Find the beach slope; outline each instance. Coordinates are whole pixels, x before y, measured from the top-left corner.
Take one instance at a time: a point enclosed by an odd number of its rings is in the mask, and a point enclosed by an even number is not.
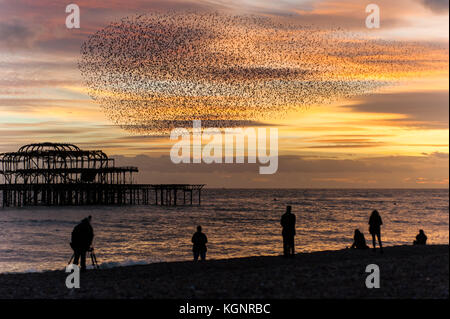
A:
[[[88,271],[81,276],[81,288],[71,290],[65,287],[66,274],[62,271],[56,271],[40,273],[4,274],[0,275],[0,298],[175,298],[179,299],[200,298],[274,298],[278,299],[293,298],[449,298],[449,245],[431,245],[421,247],[417,246],[398,246],[385,248],[384,254],[369,251],[343,250],[296,254],[295,259],[286,259],[278,256],[254,257],[220,260],[212,260],[201,263],[183,262],[158,263]],[[381,287],[377,289],[368,289],[365,284],[366,278],[369,274],[364,271],[369,264],[377,264],[380,269]]]

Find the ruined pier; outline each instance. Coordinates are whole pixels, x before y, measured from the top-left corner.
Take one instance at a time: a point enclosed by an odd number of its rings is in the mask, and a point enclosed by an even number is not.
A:
[[[200,184],[133,184],[134,174],[138,172],[138,167],[116,167],[114,159],[110,159],[106,154],[99,150],[93,151],[82,150],[75,145],[67,144],[42,143],[23,146],[16,152],[0,154],[0,191],[3,207],[40,206],[100,205],[160,205],[169,206],[201,204],[201,191],[204,185]]]

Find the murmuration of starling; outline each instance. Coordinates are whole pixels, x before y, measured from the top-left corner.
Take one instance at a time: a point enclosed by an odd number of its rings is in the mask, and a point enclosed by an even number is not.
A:
[[[290,111],[310,106],[326,104],[345,98],[369,93],[392,82],[392,77],[383,78],[383,74],[408,69],[418,69],[416,61],[386,62],[386,56],[394,54],[407,55],[408,48],[396,43],[362,39],[338,29],[321,29],[303,25],[298,21],[268,16],[246,15],[233,15],[217,12],[184,12],[170,11],[131,16],[110,24],[89,37],[82,45],[79,66],[84,82],[92,99],[99,103],[108,117],[113,123],[134,134],[146,135],[165,134],[178,127],[191,128],[193,120],[202,120],[202,127],[240,127],[278,118],[282,118]]]

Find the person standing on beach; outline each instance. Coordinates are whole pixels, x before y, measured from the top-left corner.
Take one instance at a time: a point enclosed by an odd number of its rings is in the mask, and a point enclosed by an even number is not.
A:
[[[202,228],[201,226],[197,226],[197,232],[195,233],[194,234],[192,238],[193,248],[194,261],[198,261],[199,255],[201,259],[201,260],[205,262],[207,249],[206,245],[207,241],[207,236],[202,232]]]
[[[378,212],[377,210],[374,210],[371,215],[368,222],[369,226],[369,231],[372,236],[373,247],[373,251],[376,251],[376,240],[375,235],[378,239],[378,240],[380,248],[380,252],[383,253],[383,251],[381,239],[381,226],[383,223],[381,217]]]
[[[81,223],[74,227],[72,233],[70,246],[71,246],[74,252],[74,264],[77,265],[81,256],[81,271],[86,271],[86,254],[91,248],[92,243],[94,236],[93,228],[90,223],[93,216],[89,216],[82,220]]]
[[[282,232],[283,240],[284,256],[286,257],[295,256],[295,238],[296,232],[295,228],[296,220],[296,216],[290,212],[292,208],[290,205],[286,207],[286,213],[282,215],[281,220]]]

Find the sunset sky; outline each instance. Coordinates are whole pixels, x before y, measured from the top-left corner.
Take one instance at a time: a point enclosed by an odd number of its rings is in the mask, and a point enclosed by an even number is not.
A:
[[[116,157],[120,165],[134,165],[140,167],[139,181],[147,183],[206,183],[210,187],[253,187],[332,188],[336,187],[357,188],[406,188],[449,187],[449,101],[448,57],[449,21],[448,0],[348,1],[321,0],[313,1],[294,0],[274,1],[253,0],[241,1],[126,1],[73,1],[81,8],[81,29],[67,29],[65,7],[69,2],[56,0],[28,1],[22,0],[12,1],[0,0],[0,152],[16,151],[21,145],[37,142],[57,142],[72,143],[87,149],[103,149],[108,155]],[[258,124],[279,129],[279,170],[275,175],[258,175],[258,165],[250,164],[175,165],[170,162],[169,151],[174,142],[162,135],[153,136],[134,134],[115,125],[97,102],[93,101],[78,69],[81,45],[95,32],[128,16],[167,9],[188,10],[219,10],[237,14],[253,14],[273,17],[326,30],[333,30],[334,41],[345,46],[345,67],[338,64],[333,71],[325,74],[331,80],[335,71],[350,81],[372,81],[380,84],[368,94],[360,94],[297,108],[272,119],[261,119]],[[375,2],[381,9],[381,28],[368,30],[365,26],[365,6]],[[316,54],[313,63],[328,68],[323,57]]]

